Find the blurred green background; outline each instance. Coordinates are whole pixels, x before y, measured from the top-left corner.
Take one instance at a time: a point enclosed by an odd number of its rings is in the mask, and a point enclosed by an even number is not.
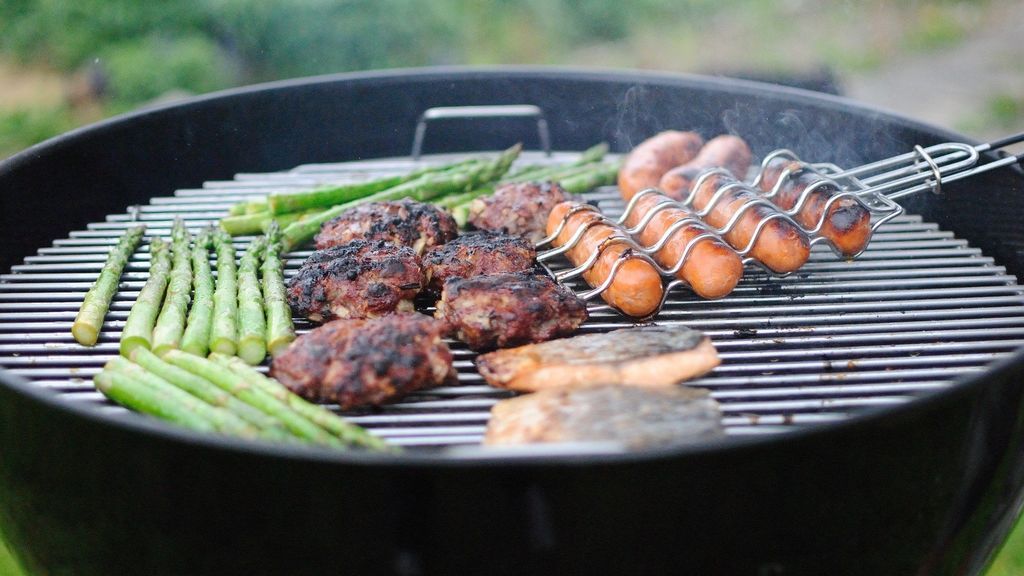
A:
[[[436,65],[532,64],[637,68],[775,79],[823,80],[853,98],[986,139],[1024,129],[1024,3],[1017,0],[846,2],[727,0],[522,0],[433,0],[425,3],[412,0],[148,0],[1,0],[0,5],[0,159],[74,127],[132,109],[238,85],[299,76],[366,69]],[[1024,529],[1018,528],[989,575],[1024,574]],[[19,573],[0,542],[0,576]]]
[[[766,3],[753,0],[635,0],[626,7],[618,0],[475,0],[347,0],[151,0],[5,0],[0,3],[0,158],[72,127],[144,105],[243,84],[314,74],[376,68],[455,64],[546,64],[638,68],[760,77],[776,77],[830,74],[846,95],[982,137],[1024,128],[1024,66],[1018,33],[1024,26],[1024,10],[1019,0],[818,2],[799,0]]]

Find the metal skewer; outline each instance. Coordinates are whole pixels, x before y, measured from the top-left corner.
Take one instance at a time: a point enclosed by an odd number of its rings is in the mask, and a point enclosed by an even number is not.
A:
[[[579,227],[563,245],[538,253],[538,261],[542,263],[576,248],[588,229],[599,223],[614,227],[617,231],[580,265],[554,274],[555,278],[562,281],[580,276],[592,268],[606,248],[615,244],[626,244],[629,248],[613,266],[608,276],[600,285],[579,295],[585,300],[593,299],[609,287],[624,261],[631,258],[640,258],[652,264],[662,276],[673,278],[666,286],[657,314],[671,290],[687,283],[676,276],[688,260],[698,242],[717,241],[729,246],[722,238],[734,229],[746,213],[758,206],[771,209],[769,213],[758,221],[746,246],[741,248],[731,247],[746,265],[754,265],[777,277],[787,275],[774,272],[750,254],[768,223],[776,219],[786,220],[807,234],[811,245],[824,243],[841,256],[852,259],[860,254],[845,255],[827,238],[820,234],[832,206],[843,199],[851,199],[870,213],[871,225],[868,240],[881,225],[904,213],[904,208],[894,200],[925,191],[941,194],[943,184],[1024,161],[1024,153],[1004,156],[981,163],[982,155],[1024,141],[1024,132],[985,144],[943,143],[927,147],[915,146],[913,151],[848,169],[829,163],[807,163],[790,150],[780,149],[765,155],[757,173],[749,184],[736,180],[723,168],[710,168],[698,174],[686,199],[677,202],[666,197],[648,210],[635,226],[626,228],[625,224],[642,198],[662,192],[654,188],[640,191],[629,200],[622,215],[614,220],[604,216],[595,206],[581,205],[569,209],[552,234],[538,242],[538,248],[551,244],[564,230],[571,216],[581,211],[593,211],[599,216]],[[731,190],[753,191],[757,196],[737,207],[727,222],[719,228],[709,226],[704,219]],[[658,212],[670,208],[682,209],[690,214],[669,226],[659,239],[647,246],[642,246],[633,239],[646,229]],[[702,231],[687,243],[673,266],[662,266],[653,258],[679,230],[688,226],[696,226]],[[819,178],[805,188],[792,208],[783,210],[771,201],[788,181],[803,171],[809,171]],[[815,192],[829,188],[830,195],[815,226],[804,227],[794,219]],[[765,192],[758,189],[770,165],[780,157],[789,161],[770,191]],[[699,191],[712,177],[724,177],[725,183],[719,186],[702,209],[696,210],[693,203]]]

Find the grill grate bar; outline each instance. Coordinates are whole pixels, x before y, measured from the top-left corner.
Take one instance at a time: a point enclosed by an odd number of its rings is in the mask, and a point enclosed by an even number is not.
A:
[[[839,421],[867,408],[903,403],[923,393],[944,388],[1024,345],[1024,292],[1002,266],[937,225],[910,214],[881,226],[867,251],[854,262],[838,261],[825,247],[815,247],[807,266],[787,278],[772,278],[750,268],[733,295],[718,301],[701,301],[683,289],[674,292],[657,322],[698,327],[715,340],[724,364],[692,384],[708,388],[722,406],[729,434],[775,434],[798,427]],[[68,331],[81,300],[121,232],[138,220],[147,223],[148,233],[168,236],[173,216],[183,216],[193,232],[214,221],[235,201],[260,197],[271,191],[299,190],[328,183],[354,182],[427,165],[402,159],[305,166],[273,174],[239,174],[233,181],[213,182],[162,197],[57,240],[0,277],[0,365],[73,402],[87,404],[113,417],[138,417],[105,401],[91,386],[91,377],[117,350],[117,340],[128,311],[147,276],[149,258],[144,244],[129,262],[98,345],[87,349],[74,343]],[[474,354],[460,344],[453,344],[460,385],[419,392],[377,411],[345,414],[398,445],[427,448],[479,443],[492,404],[512,393],[487,386],[473,368]],[[632,325],[612,311],[597,309],[581,332],[605,331]],[[624,207],[613,188],[606,188],[588,196],[612,216]],[[285,272],[291,276],[310,250],[290,253]],[[539,153],[525,153],[522,162],[529,164],[550,162]],[[235,248],[241,253],[250,239],[238,237]],[[431,157],[438,164],[460,156]],[[311,326],[298,322],[300,334]],[[554,161],[576,157],[565,153]]]
[[[39,256],[29,256],[25,259],[25,263],[60,262],[79,262],[103,261],[112,243],[99,242],[82,245],[63,245],[59,244],[52,247],[39,249]],[[948,234],[941,234],[933,232],[921,232],[923,233],[902,234],[896,239],[889,241],[876,237],[876,247],[917,248],[961,246],[965,245],[950,238]],[[307,257],[313,251],[305,250],[292,253],[294,257],[303,258]],[[825,253],[821,263],[830,263]],[[118,235],[113,233],[110,239],[116,239]],[[139,257],[146,255],[140,252]]]
[[[724,362],[756,361],[767,357],[774,361],[787,358],[807,358],[852,359],[876,355],[882,357],[930,354],[967,353],[983,351],[1008,351],[1024,346],[1024,339],[979,341],[975,340],[928,343],[830,347],[766,350],[730,350],[728,346],[718,352]],[[104,338],[95,346],[86,348],[75,343],[69,334],[34,334],[37,338],[26,344],[23,339],[11,339],[14,343],[0,343],[0,358],[17,357],[25,354],[40,355],[61,353],[69,355],[116,354],[118,350],[117,338]],[[478,393],[482,391],[460,386],[430,390],[432,394],[445,393]],[[458,358],[470,356],[471,351],[458,349],[453,352]]]

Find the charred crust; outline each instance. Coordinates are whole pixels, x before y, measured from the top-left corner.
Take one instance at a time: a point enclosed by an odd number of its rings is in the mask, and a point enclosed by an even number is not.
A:
[[[315,251],[286,284],[289,304],[297,312],[317,321],[333,317],[332,308],[346,308],[352,316],[378,315],[391,311],[402,300],[414,297],[422,281],[422,270],[419,258],[411,248],[392,244],[382,241],[355,240],[346,244]]]
[[[344,409],[368,405],[377,405],[395,399],[415,390],[446,382],[452,372],[450,352],[440,337],[442,327],[440,323],[426,316],[410,313],[393,315],[372,320],[336,320],[315,329],[297,339],[285,353],[274,359],[272,370],[289,388],[307,398],[337,402]]]
[[[457,226],[452,216],[438,207],[406,198],[398,201],[368,203],[356,206],[324,224],[316,239],[317,248],[324,248],[349,242],[353,240],[382,240],[404,246],[414,246],[421,242],[424,247],[442,244],[456,237]]]
[[[527,273],[492,274],[463,279],[451,279],[445,285],[441,300],[438,304],[436,316],[445,322],[471,348],[480,350],[542,341],[572,333],[587,317],[586,305],[569,289],[546,276]]]
[[[860,227],[865,225],[870,216],[869,212],[864,208],[855,202],[844,203],[840,201],[835,203],[830,211],[829,223],[838,233],[843,234],[854,232]]]
[[[423,256],[424,275],[432,292],[439,293],[446,280],[454,278],[463,278],[487,274],[522,272],[533,269],[536,253],[532,243],[523,237],[487,231],[483,231],[464,235],[444,245],[432,248]]]
[[[456,258],[470,257],[482,253],[512,253],[513,251],[528,254],[528,258],[531,262],[535,256],[535,247],[523,237],[492,231],[481,231],[461,236],[443,245],[434,248],[424,255],[423,260],[424,266],[436,265],[449,262]]]

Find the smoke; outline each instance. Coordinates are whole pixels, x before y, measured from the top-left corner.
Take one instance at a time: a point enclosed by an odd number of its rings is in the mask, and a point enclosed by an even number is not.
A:
[[[615,143],[619,149],[629,150],[645,138],[665,129],[664,119],[653,113],[649,104],[649,88],[643,85],[634,85],[627,89],[617,106],[615,117],[612,121],[614,126],[612,132]]]

